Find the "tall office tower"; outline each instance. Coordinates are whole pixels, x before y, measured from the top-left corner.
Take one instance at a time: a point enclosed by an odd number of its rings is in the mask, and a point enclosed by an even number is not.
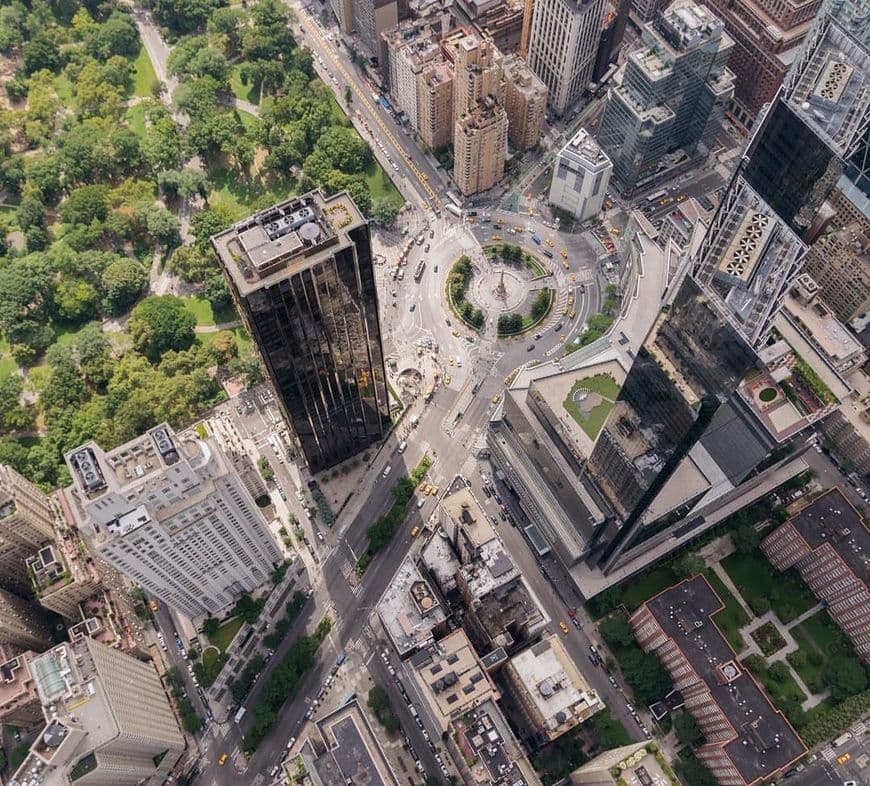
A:
[[[458,119],[455,124],[454,139],[454,164],[453,177],[461,193],[466,196],[487,190],[499,183],[504,174],[508,132],[508,120],[504,108],[488,97],[478,108]]]
[[[351,198],[343,192],[328,198],[316,190],[259,212],[211,239],[228,280],[233,298],[262,358],[286,422],[292,427],[312,473],[327,469],[370,447],[385,435],[391,423],[378,315],[369,226]]]
[[[560,116],[566,113],[576,102],[591,82],[601,31],[606,0],[536,0],[533,11],[528,46],[528,64],[548,88],[550,105],[555,113]]]
[[[531,70],[523,60],[516,55],[510,55],[504,59],[503,66],[506,81],[505,108],[508,119],[508,139],[517,150],[526,151],[536,147],[540,140],[546,115],[547,88]]]
[[[30,583],[25,562],[34,551],[54,538],[54,515],[48,496],[10,467],[0,464],[0,587],[21,594],[30,594]]]
[[[177,435],[165,423],[107,453],[91,441],[67,453],[65,458],[74,482],[70,495],[82,531],[97,555],[148,592],[191,618],[210,613],[215,614],[231,605],[240,593],[253,591],[267,580],[281,556],[260,511],[214,440],[201,440],[193,430]]]
[[[613,571],[624,558],[660,539],[688,531],[704,524],[703,508],[716,499],[726,499],[777,446],[786,446],[812,419],[796,417],[776,388],[775,373],[803,391],[808,389],[799,372],[779,362],[780,350],[767,344],[782,298],[800,268],[805,247],[799,236],[812,226],[819,208],[846,169],[844,163],[866,138],[870,108],[870,57],[867,49],[838,24],[835,4],[825,4],[776,100],[757,127],[743,163],[727,189],[709,229],[692,258],[688,272],[635,361],[589,459],[587,470],[616,513],[612,521],[596,533],[595,558],[606,574]],[[822,418],[837,404],[821,399],[811,418]],[[759,398],[763,387],[770,386],[774,401]]]
[[[796,48],[801,45],[822,0],[730,0],[716,7],[735,45],[728,67],[735,73],[734,107],[737,118],[746,126],[751,126],[764,106],[772,101],[794,57]]]
[[[7,644],[26,649],[41,651],[51,644],[51,630],[43,611],[39,606],[4,590],[0,590],[0,645]]]
[[[579,221],[584,221],[598,214],[603,204],[613,167],[608,157],[586,130],[581,128],[569,142],[559,151],[553,171],[549,194],[550,203],[572,214]]]
[[[33,659],[31,664],[46,723],[10,782],[10,786],[65,786],[71,782],[79,786],[156,786],[164,781],[185,749],[185,741],[154,666],[85,637],[72,644],[64,643]]]
[[[28,650],[0,663],[0,723],[19,726],[28,729],[43,719],[42,709],[31,668],[31,663],[36,654]]]
[[[416,131],[419,127],[418,106],[418,77],[427,65],[440,57],[440,48],[436,34],[428,24],[417,25],[415,21],[405,22],[382,35],[388,55],[388,68],[384,69],[389,75],[388,89],[398,110],[405,113],[411,125]]]
[[[421,141],[432,150],[451,144],[454,129],[453,118],[453,68],[450,62],[441,60],[427,64],[418,76],[418,131]]]
[[[353,0],[351,4],[353,11],[353,23],[356,34],[376,58],[380,55],[380,42],[382,33],[398,25],[399,21],[399,5],[397,0]]]
[[[621,83],[610,90],[599,133],[599,141],[612,160],[615,174],[624,192],[628,193],[689,164],[706,153],[733,92],[733,76],[726,67],[733,45],[720,20],[706,8],[690,0],[678,0],[654,22],[645,25],[640,48],[631,53],[623,68]]]
[[[592,82],[599,82],[610,67],[616,63],[622,43],[629,15],[630,4],[629,0],[609,0],[605,7],[601,33],[597,50],[592,76]]]

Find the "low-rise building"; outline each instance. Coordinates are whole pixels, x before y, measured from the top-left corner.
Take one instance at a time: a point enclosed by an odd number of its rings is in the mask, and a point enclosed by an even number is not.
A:
[[[455,720],[451,725],[451,732],[446,739],[446,746],[466,786],[540,786],[540,780],[514,735],[495,701],[487,700],[477,706],[475,710]]]
[[[820,288],[816,281],[807,273],[802,273],[795,280],[783,301],[784,314],[812,345],[828,365],[841,375],[846,376],[862,367],[867,358],[866,351],[861,343],[836,317],[820,296]]]
[[[311,737],[304,744],[298,756],[288,758],[283,765],[289,782],[309,783],[313,786],[336,786],[351,783],[364,783],[368,786],[399,786],[399,781],[386,756],[375,733],[358,702],[356,698],[316,721],[317,745]]]
[[[543,744],[550,742],[585,721],[604,708],[604,704],[595,690],[591,688],[557,636],[551,635],[512,657],[508,662],[504,672],[514,698],[521,709],[525,723],[532,735]]]
[[[851,640],[863,661],[870,664],[870,534],[861,517],[839,489],[835,488],[815,499],[762,540],[761,548],[773,565],[780,571],[795,567],[814,593],[825,603],[832,618]]]
[[[418,652],[410,659],[413,675],[419,687],[420,692],[441,732],[446,732],[452,721],[466,714],[487,700],[500,698],[500,695],[464,631],[460,628]]]
[[[446,631],[446,613],[440,601],[428,582],[422,575],[412,557],[408,556],[401,564],[377,605],[377,613],[399,656],[405,658],[433,642],[436,636]]]
[[[29,728],[43,719],[42,708],[31,669],[31,662],[36,655],[33,651],[27,650],[7,660],[0,665],[0,723]]]
[[[806,747],[781,712],[776,709],[753,677],[740,662],[711,617],[725,606],[703,575],[698,575],[665,590],[644,603],[629,619],[640,648],[657,656],[683,697],[685,709],[693,716],[704,737],[704,742],[695,752],[722,786],[745,786],[773,780],[806,753]]]
[[[590,761],[576,769],[569,776],[570,786],[649,786],[661,784],[678,784],[672,769],[654,743],[639,742],[602,752]]]
[[[559,153],[553,171],[549,194],[549,203],[571,214],[579,221],[584,221],[598,214],[602,208],[613,167],[609,158],[586,130],[581,128]]]
[[[86,637],[74,643],[64,643],[33,659],[31,665],[46,724],[10,781],[10,786],[104,786],[137,786],[141,784],[152,786],[163,783],[184,750],[185,742],[154,666]]]

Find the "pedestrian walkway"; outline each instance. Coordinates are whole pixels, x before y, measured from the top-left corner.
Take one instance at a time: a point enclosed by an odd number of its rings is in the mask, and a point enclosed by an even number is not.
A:
[[[711,566],[713,571],[731,593],[746,613],[751,620],[754,616],[754,614],[743,598],[739,590],[733,582],[731,578],[718,561]],[[742,651],[739,655],[749,654]],[[742,634],[746,628],[740,630]]]

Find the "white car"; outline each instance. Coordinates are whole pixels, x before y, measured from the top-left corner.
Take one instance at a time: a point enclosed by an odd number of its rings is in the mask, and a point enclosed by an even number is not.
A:
[[[391,472],[391,465],[387,465],[383,471],[382,476],[384,478],[388,477]]]

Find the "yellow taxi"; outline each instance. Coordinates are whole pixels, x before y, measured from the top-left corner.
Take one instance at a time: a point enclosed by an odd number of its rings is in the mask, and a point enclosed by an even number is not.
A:
[[[504,224],[504,220],[500,218],[497,218],[495,222],[498,226],[502,226]]]
[[[451,356],[448,358],[448,362],[450,366],[453,366],[454,364],[454,358],[455,357]]]
[[[569,270],[569,266],[567,262],[563,260],[562,265],[564,270]]]
[[[522,233],[525,231],[525,227],[521,225],[515,225],[514,230],[518,233]]]
[[[412,538],[416,536],[419,532],[419,528],[418,526],[414,526],[411,531],[410,534]]]
[[[610,229],[611,234],[619,236],[618,235],[620,234],[620,230],[618,228],[614,227]]]
[[[502,236],[498,234],[495,234],[490,237],[494,241],[500,241],[502,240]]]
[[[444,378],[444,385],[450,385],[451,381],[452,381],[450,376],[448,375],[447,374]]]
[[[228,755],[227,753],[223,753],[218,760],[218,765],[223,767],[226,763],[228,759]]]
[[[560,251],[560,255],[561,255],[563,259],[567,259],[568,255],[568,253],[566,249],[564,249]]]
[[[846,753],[837,758],[837,762],[842,765],[843,764],[847,763],[851,759],[851,755],[850,753]]]
[[[501,398],[500,394],[497,394],[493,395],[491,400],[493,404],[497,404],[499,403]]]
[[[560,620],[559,625],[560,629],[562,630],[563,634],[567,635],[569,633],[569,629],[565,622]]]
[[[533,208],[528,208],[528,211],[527,211],[530,216],[534,216],[534,212]]]
[[[430,486],[429,491],[430,492],[428,492],[430,496],[435,496],[438,492],[440,487],[436,486]]]
[[[565,335],[560,335],[559,340],[560,343],[564,343],[566,339]]]
[[[681,194],[677,196],[677,202],[681,202],[685,200],[686,200],[687,196],[685,194]]]
[[[553,239],[550,238],[545,241],[547,246],[551,248],[554,247],[554,243]]]
[[[569,280],[573,282],[576,281],[576,274],[572,273],[569,277]]]
[[[457,330],[453,330],[451,334],[455,337],[460,337],[461,335],[461,333]]]
[[[576,316],[576,311],[572,310],[568,315],[569,319],[574,319]]]

